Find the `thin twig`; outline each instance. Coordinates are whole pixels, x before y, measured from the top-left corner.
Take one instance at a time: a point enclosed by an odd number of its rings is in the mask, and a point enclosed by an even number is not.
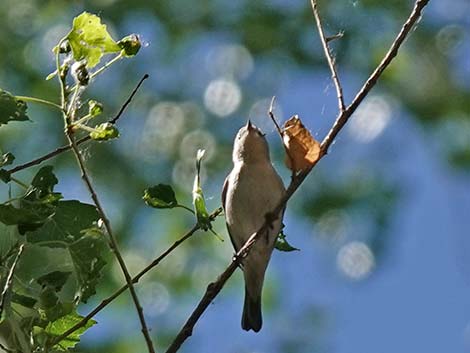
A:
[[[331,130],[324,139],[321,145],[321,149],[319,159],[309,168],[294,176],[291,181],[283,197],[277,206],[269,215],[261,228],[249,238],[242,248],[235,256],[230,264],[222,274],[218,277],[216,281],[209,284],[205,293],[200,301],[165,353],[176,353],[186,339],[191,336],[195,325],[204,312],[220,291],[238,266],[242,258],[248,254],[250,249],[260,236],[272,223],[294,193],[304,181],[321,158],[325,156],[334,138],[340,131],[361,102],[376,83],[381,74],[396,55],[398,49],[414,25],[420,17],[422,10],[430,0],[417,0],[413,9],[410,15],[382,61],[363,86],[354,100],[344,111],[341,111]]]
[[[77,330],[85,326],[90,319],[91,319],[113,301],[129,287],[125,284],[110,296],[104,300],[92,310],[79,322],[56,338],[54,340],[52,345],[64,339]],[[189,231],[176,241],[166,250],[136,275],[132,279],[132,283],[137,284],[140,278],[152,269],[159,265],[160,262],[176,249],[179,245],[192,236],[195,232],[201,228],[199,224],[195,224]],[[222,208],[219,208],[210,214],[209,218],[211,222],[222,212]]]
[[[311,0],[311,5],[317,28],[321,41],[323,48],[331,73],[334,84],[336,89],[338,102],[339,111],[342,112],[345,110],[345,105],[343,96],[342,87],[338,75],[335,64],[335,60],[332,55],[328,42],[329,41],[326,37],[323,29],[320,17],[318,13],[317,4],[317,0]]]
[[[10,288],[13,278],[14,273],[17,265],[22,254],[24,249],[24,244],[21,244],[18,249],[18,251],[14,260],[11,266],[5,281],[4,287],[1,294],[0,303],[0,319],[3,313],[5,303],[5,299],[7,295],[7,293]]]
[[[269,117],[270,117],[274,124],[281,139],[282,141],[283,137],[283,134],[281,129],[275,117],[274,112],[274,102],[276,97],[274,95],[271,100],[270,105],[268,112]]]
[[[93,201],[99,215],[103,222],[109,237],[109,245],[117,260],[128,285],[133,302],[141,324],[141,330],[146,342],[149,353],[156,353],[153,344],[141,305],[131,278],[129,271],[120,251],[110,223],[94,189],[87,171],[84,160],[74,138],[71,127],[75,116],[76,108],[74,103],[77,98],[79,91],[79,85],[75,91],[71,102],[67,102],[66,87],[66,76],[60,72],[60,52],[56,53],[56,66],[60,85],[61,99],[61,105],[63,110],[64,126],[64,132],[77,162],[83,180]],[[67,110],[67,104],[70,104],[70,109]],[[59,47],[62,41],[62,39],[59,43]]]
[[[39,164],[60,154],[71,149],[70,145],[68,144],[56,149],[42,156],[21,165],[19,165],[7,171],[10,175],[33,166]],[[150,75],[146,74],[139,81],[126,101],[121,107],[117,114],[107,122],[115,124],[122,115],[125,110],[131,102],[142,84]],[[88,135],[76,141],[76,144],[79,145],[92,139]]]
[[[337,135],[357,108],[377,82],[382,73],[386,69],[397,54],[399,49],[414,26],[420,18],[423,9],[428,4],[429,0],[417,0],[410,15],[406,21],[386,54],[380,63],[363,85],[351,103],[344,112],[340,112],[335,122],[327,135],[321,144],[322,154],[326,154],[330,145],[331,145]]]

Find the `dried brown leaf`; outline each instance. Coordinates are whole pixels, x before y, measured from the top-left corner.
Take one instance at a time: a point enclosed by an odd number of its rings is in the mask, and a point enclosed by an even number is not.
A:
[[[282,133],[283,137],[283,142],[286,148],[287,154],[285,163],[289,169],[295,172],[302,171],[310,167],[319,159],[320,153],[320,143],[313,138],[309,131],[305,128],[300,119],[297,115],[295,115],[285,122]]]

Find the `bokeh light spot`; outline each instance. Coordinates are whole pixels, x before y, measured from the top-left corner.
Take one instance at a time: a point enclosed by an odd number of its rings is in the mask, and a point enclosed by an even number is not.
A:
[[[337,257],[337,265],[339,270],[350,279],[357,280],[363,279],[369,275],[375,265],[375,258],[371,250],[364,242],[354,241],[343,246],[339,251]]]
[[[349,132],[353,138],[362,143],[368,143],[372,141],[380,135],[386,127],[390,121],[392,116],[392,110],[390,105],[384,97],[378,96],[372,96],[362,103],[357,110],[349,124]]]
[[[224,45],[217,47],[208,54],[206,60],[208,71],[218,76],[224,76],[233,77],[239,79],[243,79],[249,76],[253,70],[253,59],[249,51],[243,46],[235,44],[231,44],[229,45]]]
[[[207,109],[214,114],[220,117],[225,117],[237,110],[241,102],[241,91],[237,83],[231,80],[220,78],[210,82],[205,91],[204,98],[204,103]]]

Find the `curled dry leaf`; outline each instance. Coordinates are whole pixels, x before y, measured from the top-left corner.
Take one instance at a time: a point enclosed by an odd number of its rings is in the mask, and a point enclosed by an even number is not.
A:
[[[320,157],[320,143],[313,138],[309,131],[305,128],[300,119],[297,115],[295,115],[285,122],[282,133],[284,146],[285,146],[287,154],[285,162],[288,168],[294,172],[300,172],[312,166]]]

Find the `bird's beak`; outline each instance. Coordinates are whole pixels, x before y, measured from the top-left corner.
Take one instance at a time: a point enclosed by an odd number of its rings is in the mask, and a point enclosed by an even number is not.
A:
[[[249,131],[253,129],[253,126],[250,119],[248,119],[246,126]]]

